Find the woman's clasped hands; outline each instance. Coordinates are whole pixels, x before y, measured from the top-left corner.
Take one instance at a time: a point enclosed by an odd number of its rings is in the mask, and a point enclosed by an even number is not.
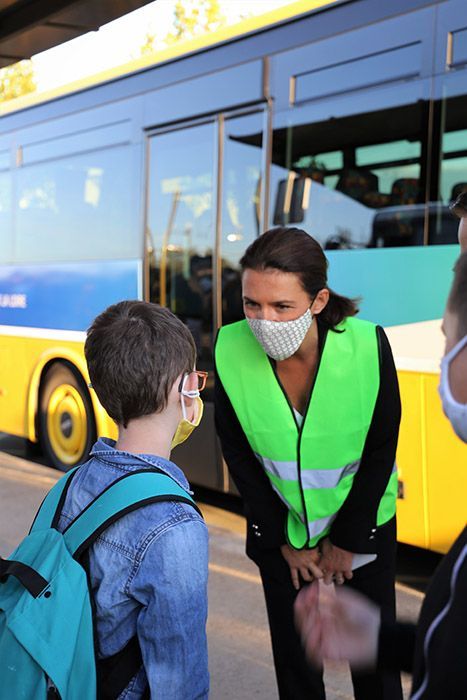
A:
[[[287,544],[281,545],[281,553],[289,567],[293,586],[296,590],[300,589],[301,581],[308,583],[320,578],[327,584],[335,583],[341,585],[348,579],[352,579],[352,565],[353,553],[340,548],[333,544],[329,538],[324,538],[317,547],[311,549],[297,550]]]

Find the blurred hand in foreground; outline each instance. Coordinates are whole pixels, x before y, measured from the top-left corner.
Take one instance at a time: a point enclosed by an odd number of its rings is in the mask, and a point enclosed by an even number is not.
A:
[[[295,604],[295,621],[308,659],[316,666],[321,667],[325,660],[348,661],[354,669],[373,667],[376,663],[380,620],[379,608],[363,596],[348,588],[335,589],[334,585],[325,585],[320,581],[315,581],[298,594]]]

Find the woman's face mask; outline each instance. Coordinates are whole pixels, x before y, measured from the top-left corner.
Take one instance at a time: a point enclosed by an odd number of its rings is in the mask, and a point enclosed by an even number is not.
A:
[[[178,425],[172,441],[171,449],[173,449],[178,445],[186,441],[193,431],[199,425],[202,418],[204,407],[203,401],[200,397],[200,392],[204,386],[206,381],[207,373],[201,372],[197,374],[200,379],[200,385],[195,389],[187,389],[186,386],[191,373],[184,374],[179,391],[182,410],[182,418]],[[187,409],[185,397],[194,401],[194,411],[192,419],[188,421],[187,414]]]
[[[242,294],[246,319],[252,332],[268,356],[277,361],[285,360],[295,354],[302,344],[312,324],[313,316],[310,308],[313,307],[313,314],[320,311],[313,306],[318,295],[312,299],[304,288],[299,275],[274,269],[257,270],[245,269],[242,278]]]
[[[445,355],[441,362],[441,372],[439,390],[440,395],[444,412],[451,424],[455,432],[462,441],[467,443],[467,404],[459,403],[453,396],[449,382],[449,371],[450,365],[453,360],[467,345],[467,334]]]
[[[307,309],[304,314],[293,320],[287,321],[273,321],[260,319],[246,318],[249,326],[258,341],[262,346],[267,355],[277,361],[285,360],[293,355],[300,347],[312,323],[312,315],[310,309]]]

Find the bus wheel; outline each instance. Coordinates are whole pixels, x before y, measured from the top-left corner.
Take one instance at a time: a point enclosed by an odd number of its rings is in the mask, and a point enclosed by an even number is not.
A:
[[[96,436],[95,423],[91,400],[83,379],[68,366],[60,362],[55,362],[48,370],[41,386],[39,419],[40,437],[44,453],[51,465],[61,470],[66,471],[86,460]]]

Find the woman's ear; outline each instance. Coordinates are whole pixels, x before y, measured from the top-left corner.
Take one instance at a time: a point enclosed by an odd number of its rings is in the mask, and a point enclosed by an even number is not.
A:
[[[312,315],[318,314],[325,308],[329,301],[330,295],[329,289],[325,288],[317,293],[312,304],[310,308]]]

